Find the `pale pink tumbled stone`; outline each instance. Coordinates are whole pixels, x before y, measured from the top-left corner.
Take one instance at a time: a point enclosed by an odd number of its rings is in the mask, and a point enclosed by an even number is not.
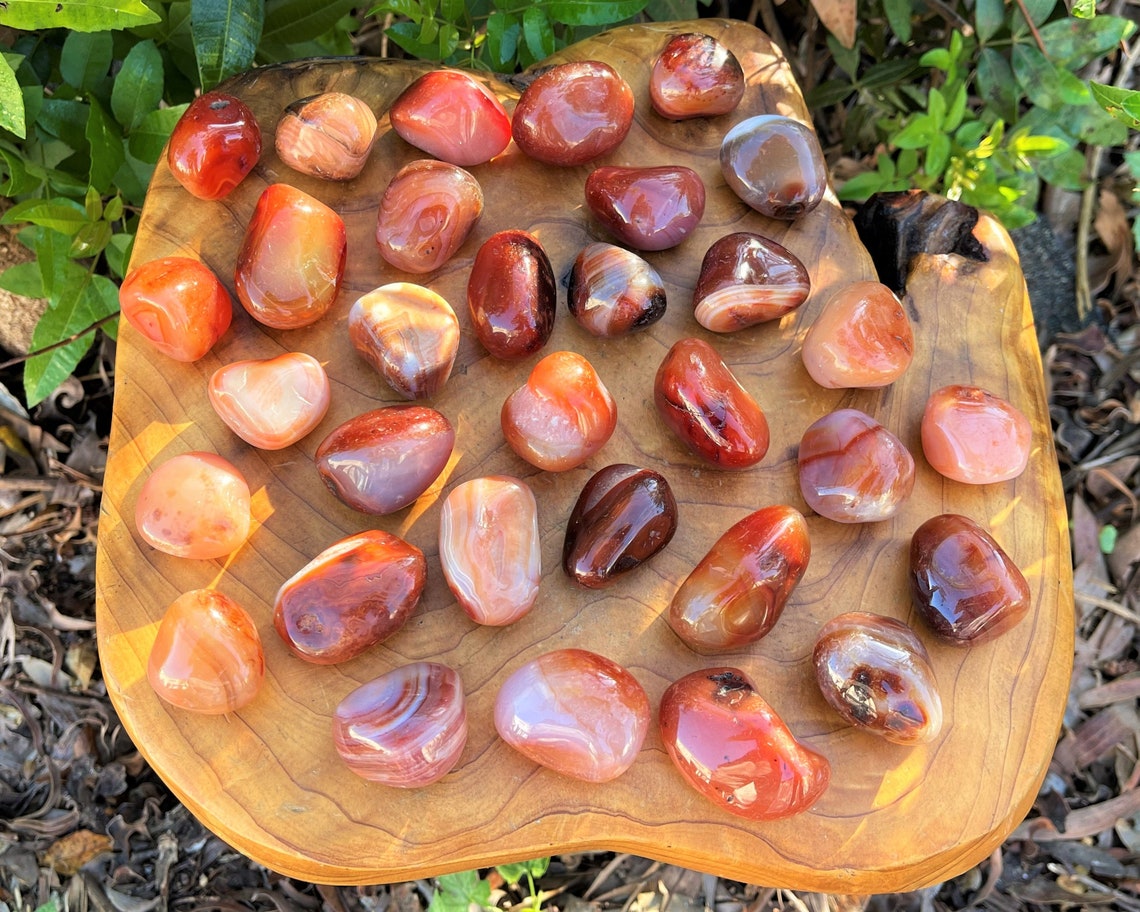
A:
[[[412,788],[429,785],[446,775],[458,761],[466,742],[468,730],[465,699],[459,675],[449,667],[434,662],[417,662],[393,669],[359,686],[341,701],[334,714],[333,735],[336,749],[348,767],[359,776],[391,787]]]
[[[921,421],[921,436],[924,455],[931,466],[941,474],[955,481],[973,484],[986,484],[1012,480],[1026,469],[1031,450],[1031,426],[1026,416],[1009,402],[977,386],[953,385],[936,390],[929,398]]]
[[[490,476],[465,482],[452,489],[444,502],[440,515],[439,544],[440,561],[449,586],[464,611],[477,623],[493,626],[509,625],[529,612],[537,598],[541,576],[541,551],[536,499],[528,485],[517,479],[507,476]]]
[[[324,417],[330,404],[331,390],[327,375],[320,362],[304,352],[289,352],[270,359],[238,361],[221,367],[212,376],[208,386],[209,400],[216,413],[232,431],[252,446],[267,450],[281,449],[296,443],[314,429]]]
[[[629,671],[607,658],[582,649],[563,649],[543,654],[515,671],[503,684],[496,698],[494,716],[496,729],[505,742],[527,758],[568,777],[590,782],[604,782],[616,778],[634,763],[648,729],[650,706],[646,692]]]

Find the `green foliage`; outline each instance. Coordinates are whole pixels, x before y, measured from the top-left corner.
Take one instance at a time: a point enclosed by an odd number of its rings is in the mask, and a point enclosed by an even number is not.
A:
[[[0,14],[0,25],[19,30],[35,30],[65,28],[80,32],[92,32],[128,28],[157,21],[158,15],[141,0],[7,0]]]
[[[223,80],[252,66],[263,27],[265,10],[262,0],[191,0],[191,29],[198,66],[199,82],[203,89],[209,90]]]
[[[491,886],[488,880],[480,876],[478,871],[471,870],[436,877],[437,886],[429,905],[428,912],[468,912],[474,908],[495,912],[496,908],[491,901]],[[547,872],[550,859],[545,857],[517,863],[496,866],[495,870],[508,885],[518,888],[525,877],[528,889],[527,903],[532,912],[538,912],[547,894],[537,891],[535,881]]]

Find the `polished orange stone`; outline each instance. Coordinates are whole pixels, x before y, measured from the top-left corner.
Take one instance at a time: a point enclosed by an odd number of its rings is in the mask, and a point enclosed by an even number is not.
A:
[[[811,127],[789,117],[775,114],[763,114],[736,123],[723,137],[720,154],[721,169],[727,184],[742,200],[762,215],[772,218],[793,220],[811,211],[820,204],[828,187],[828,171],[819,142]]]
[[[497,97],[481,82],[469,73],[453,70],[435,70],[423,75],[405,89],[389,108],[389,118],[396,133],[408,143],[443,161],[464,167],[482,164],[504,151],[511,139],[511,119]]]
[[[131,270],[120,287],[119,300],[123,318],[159,351],[177,361],[191,362],[202,358],[227,331],[232,319],[233,307],[230,295],[211,269],[199,261],[184,257],[165,257],[145,263]]]
[[[167,150],[167,162],[172,174],[187,191],[200,199],[213,200],[224,198],[240,183],[258,162],[262,148],[261,132],[257,121],[248,106],[234,96],[215,91],[202,94],[190,104],[172,131]]]
[[[252,446],[268,450],[282,449],[295,443],[312,431],[324,417],[331,401],[331,389],[328,377],[322,365],[310,355],[300,352],[288,352],[273,358],[261,360],[244,360],[226,365],[215,371],[208,384],[208,395],[215,412],[232,431]]]
[[[1011,480],[1022,474],[1027,466],[1032,447],[1032,428],[1026,416],[1008,401],[977,386],[951,385],[937,390],[929,397],[921,420],[921,436],[924,455],[932,468],[951,480],[972,484],[988,484]]]
[[[682,33],[670,38],[654,63],[650,75],[649,89],[651,104],[657,113],[670,120],[717,116],[729,113],[736,108],[744,94],[746,85],[743,70],[736,56],[715,38],[701,33]]]
[[[345,93],[329,92],[294,101],[289,105],[277,126],[275,140],[276,153],[286,165],[302,173],[330,180],[346,181],[355,178],[364,167],[376,137],[377,121],[370,107],[363,101]]]
[[[222,714],[238,710],[255,699],[263,680],[265,665],[261,640],[251,616],[231,598],[216,590],[200,589],[184,593],[170,605],[164,614],[147,662],[147,678],[154,691],[165,701],[181,709],[207,714]]]

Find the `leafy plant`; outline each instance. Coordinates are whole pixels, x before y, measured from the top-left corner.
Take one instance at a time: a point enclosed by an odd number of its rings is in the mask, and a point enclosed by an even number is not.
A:
[[[437,887],[430,902],[428,912],[469,912],[473,909],[495,910],[492,900],[492,884],[475,870],[443,875],[436,879]],[[527,880],[529,891],[529,907],[535,912],[539,911],[546,895],[536,889],[535,880],[546,873],[550,858],[539,858],[518,863],[498,866],[494,869],[508,885],[519,886],[523,877]]]

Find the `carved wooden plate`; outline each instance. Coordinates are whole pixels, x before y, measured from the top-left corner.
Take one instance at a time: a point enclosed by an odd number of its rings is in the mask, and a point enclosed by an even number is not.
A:
[[[273,153],[274,124],[293,99],[336,88],[363,98],[380,114],[425,66],[363,59],[312,60],[250,72],[227,84],[258,115],[267,148],[258,167],[230,197],[217,203],[194,200],[160,164],[148,196],[132,262],[176,254],[200,257],[231,287],[238,245],[260,192],[273,181],[293,183],[340,211],[348,227],[349,259],[343,291],[330,314],[316,326],[284,333],[261,327],[236,306],[234,327],[205,359],[187,366],[157,355],[125,324],[119,347],[113,428],[99,536],[98,629],[104,678],[123,722],[145,756],[187,807],[232,845],[273,869],[309,880],[343,883],[394,881],[572,850],[625,850],[740,880],[797,889],[866,893],[903,890],[944,880],[984,859],[1026,813],[1047,768],[1068,687],[1073,625],[1064,503],[1051,442],[1040,360],[1024,283],[1008,236],[985,217],[975,231],[990,261],[919,256],[908,285],[918,353],[906,376],[885,391],[826,391],[813,384],[799,360],[800,339],[831,290],[875,274],[868,256],[834,197],[795,224],[769,222],[745,207],[725,186],[717,164],[721,136],[737,120],[770,111],[810,120],[786,62],[761,32],[735,21],[620,28],[567,49],[556,60],[599,59],[612,64],[632,85],[638,105],[632,132],[605,164],[688,164],[707,182],[708,204],[701,228],[679,248],[647,256],[665,279],[669,300],[666,318],[639,335],[601,342],[582,331],[567,312],[562,288],[555,334],[542,354],[572,348],[589,357],[618,402],[619,429],[600,454],[579,470],[547,475],[526,465],[503,443],[499,407],[533,365],[496,362],[465,332],[453,377],[433,403],[457,428],[455,455],[436,485],[408,509],[377,520],[336,502],[318,479],[311,457],[326,433],[351,416],[397,399],[348,344],[345,316],[356,296],[401,276],[382,264],[373,240],[378,198],[396,169],[422,155],[399,140],[381,117],[381,135],[363,175],[346,185],[326,183],[291,172]],[[721,812],[687,786],[668,761],[654,725],[633,768],[612,783],[590,786],[535,767],[494,734],[491,709],[499,685],[519,664],[550,649],[571,646],[595,650],[630,668],[656,705],[667,685],[685,673],[723,663],[743,668],[799,737],[832,761],[831,788],[806,815],[758,824]],[[858,607],[920,624],[906,594],[905,556],[913,529],[940,512],[961,512],[985,524],[1024,571],[1034,593],[1032,616],[998,642],[966,651],[928,641],[945,703],[945,730],[932,745],[904,749],[847,727],[826,707],[814,684],[809,652],[825,620]],[[813,554],[805,577],[776,629],[753,648],[710,660],[683,647],[661,617],[676,587],[728,526],[758,507],[783,501],[807,512],[797,488],[796,447],[804,428],[830,409],[861,407],[897,433],[917,457],[916,493],[894,521],[842,526],[809,514]],[[398,533],[427,553],[430,568],[425,593],[409,624],[390,640],[340,667],[315,667],[292,657],[272,627],[272,601],[278,585],[332,541],[374,525]],[[456,770],[430,788],[403,792],[362,781],[339,761],[329,733],[334,707],[355,686],[405,661],[436,659],[457,668],[467,691],[471,735]],[[505,629],[479,628],[454,604],[439,568],[436,541],[440,494],[457,482],[492,473],[516,474],[531,483],[539,504],[544,574],[539,602],[530,616]],[[199,717],[158,701],[144,677],[147,657],[161,613],[179,593],[215,586],[241,602],[255,617],[267,652],[267,681],[255,703],[230,717]],[[565,520],[590,474],[613,461],[646,465],[666,474],[680,503],[680,530],[666,551],[604,592],[576,589],[559,568]],[[663,426],[652,407],[653,373],[670,344],[688,334],[709,339],[768,413],[773,445],[760,466],[735,474],[701,466]],[[247,544],[227,560],[196,562],[170,557],[143,544],[132,522],[140,485],[154,465],[190,449],[216,451],[242,469],[253,491],[254,530]],[[457,256],[426,282],[452,303],[466,328],[465,288],[473,255],[492,232],[517,226],[537,235],[561,277],[581,247],[606,235],[583,207],[583,185],[590,167],[561,170],[528,161],[513,146],[495,161],[472,169],[486,192],[486,214]],[[1012,483],[975,488],[942,480],[922,461],[918,423],[929,392],[948,383],[978,383],[1016,403],[1032,420],[1035,442],[1029,471]],[[230,433],[207,404],[206,381],[221,364],[303,350],[325,363],[334,389],[325,423],[299,444],[277,453],[253,450]],[[814,292],[800,311],[779,322],[716,338],[694,323],[690,299],[704,252],[713,240],[736,230],[755,230],[789,247],[810,269]],[[648,102],[648,67],[671,33],[704,29],[736,52],[750,84],[739,110],[721,118],[672,123],[655,116]],[[518,92],[491,81],[510,110]]]

